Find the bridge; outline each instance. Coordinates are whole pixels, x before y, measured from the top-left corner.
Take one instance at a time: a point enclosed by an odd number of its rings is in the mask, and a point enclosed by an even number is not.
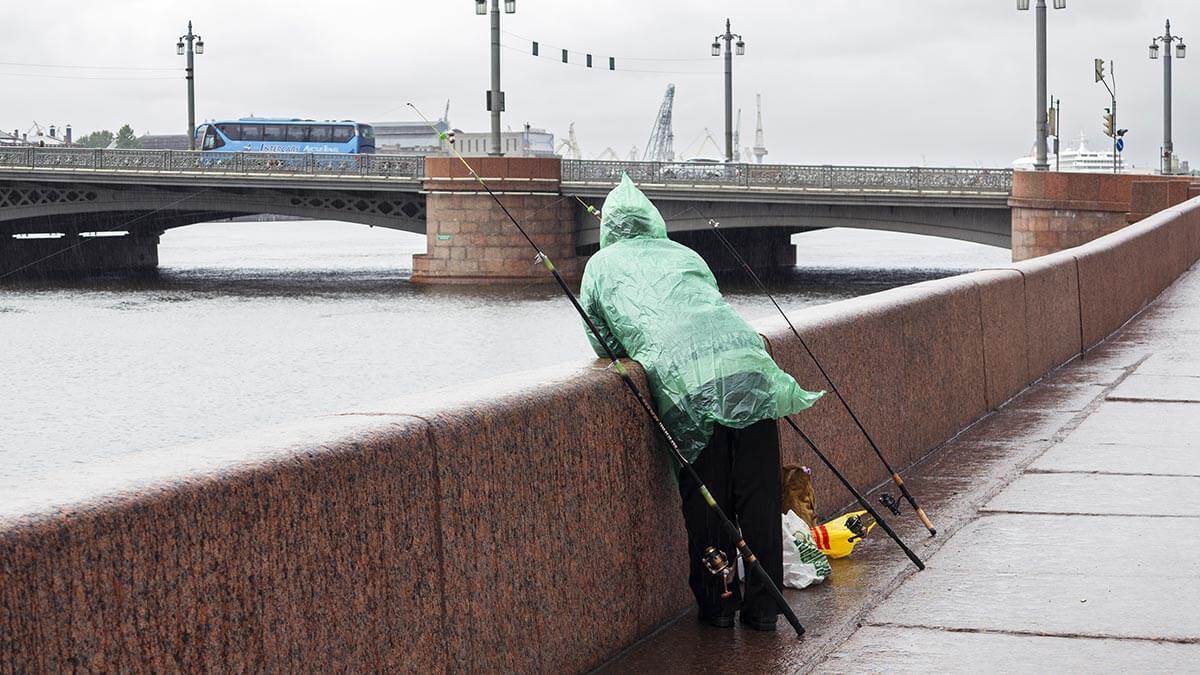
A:
[[[263,213],[351,222],[418,233],[430,232],[430,196],[450,190],[461,194],[479,189],[466,173],[445,180],[427,173],[425,157],[360,154],[356,156],[16,147],[0,149],[0,233],[6,266],[25,265],[62,243],[30,242],[29,235],[77,237],[117,230],[141,241],[135,262],[155,266],[157,237],[167,229],[211,220]],[[759,232],[755,245],[781,244],[795,231],[841,226],[901,231],[1006,246],[1011,242],[1009,199],[1013,172],[999,169],[620,162],[508,158],[506,166],[539,167],[537,175],[489,171],[496,158],[471,158],[488,178],[501,181],[504,194],[534,198],[552,194],[571,203],[571,211],[560,219],[573,222],[568,257],[596,248],[599,224],[572,198],[598,204],[624,171],[660,206],[671,232],[691,245],[689,232],[706,229],[713,218],[729,231]],[[129,264],[128,256],[117,256],[116,265]],[[440,220],[433,229],[446,237]]]

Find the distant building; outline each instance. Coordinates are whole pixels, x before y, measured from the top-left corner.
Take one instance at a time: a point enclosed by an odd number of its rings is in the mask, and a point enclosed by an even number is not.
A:
[[[438,130],[436,131],[424,122],[415,121],[371,122],[375,132],[376,152],[382,154],[441,154],[447,152],[444,142],[440,140],[439,133],[450,130],[448,124],[443,120],[438,120],[432,124]]]
[[[0,146],[9,146],[22,145],[26,144],[21,139],[18,133],[14,130],[12,134],[0,131]]]
[[[452,129],[446,120],[437,120],[432,127],[424,122],[402,121],[371,123],[375,131],[377,152],[381,154],[404,154],[427,155],[448,154],[449,150],[445,142],[438,137],[441,132],[452,131],[456,147],[463,155],[486,155],[490,148],[490,132],[465,132],[459,129]],[[554,135],[546,131],[526,126],[525,130],[518,132],[510,131],[501,134],[502,151],[508,156],[555,156]]]
[[[140,149],[155,150],[189,150],[189,140],[187,134],[145,134],[137,138]]]

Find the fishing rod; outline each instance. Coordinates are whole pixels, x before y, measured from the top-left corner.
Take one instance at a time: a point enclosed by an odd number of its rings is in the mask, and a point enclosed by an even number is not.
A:
[[[675,440],[637,386],[627,370],[620,362],[615,353],[581,305],[549,257],[542,251],[482,178],[451,143],[447,143],[452,153],[457,157],[513,224],[523,237],[536,252],[535,261],[551,273],[559,286],[583,320],[598,343],[602,345],[611,362],[610,366],[619,376],[644,411],[667,442],[672,456],[676,463],[685,469],[698,486],[701,495],[707,505],[716,513],[726,533],[734,542],[747,568],[747,574],[757,575],[760,581],[774,599],[780,611],[795,631],[798,638],[804,634],[805,629],[776,585],[742,536],[740,529],[725,514],[694,468],[683,456]],[[413,104],[409,103],[418,116],[430,126],[442,141],[447,139],[447,133],[438,129]]]
[[[793,429],[855,499],[875,520],[892,540],[896,543],[919,570],[925,570],[925,564],[903,541],[880,515],[875,510],[869,502],[837,468],[829,458],[822,452],[811,438],[804,433],[789,415],[785,419],[789,425]],[[596,209],[577,197],[592,215],[600,218],[600,210]]]
[[[892,480],[928,531],[931,537],[937,534],[935,527],[906,486],[899,474],[894,470],[881,451],[878,445],[857,416],[813,352],[797,330],[781,307],[759,277],[720,230],[718,221],[709,219],[712,230],[721,242],[748,274],[761,291],[768,297],[782,316],[791,330],[862,433],[890,475]],[[880,499],[894,514],[899,515],[899,508],[888,494],[885,499]]]

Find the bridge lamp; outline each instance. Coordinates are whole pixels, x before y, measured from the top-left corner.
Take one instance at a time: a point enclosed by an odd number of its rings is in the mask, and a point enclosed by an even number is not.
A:
[[[1047,155],[1048,122],[1046,84],[1046,14],[1047,4],[1046,0],[1036,0],[1036,88],[1036,152],[1034,166],[1035,170],[1042,171],[1050,170]],[[1030,0],[1017,0],[1017,10],[1029,10],[1031,5]],[[1066,0],[1052,0],[1053,8],[1063,10],[1066,6]]]
[[[177,44],[177,55],[183,56],[185,47],[182,38]],[[1151,58],[1157,58],[1157,47],[1152,44],[1152,49],[1154,50],[1154,54]]]
[[[203,54],[204,46],[203,39],[192,31],[192,23],[189,20],[187,33],[179,37],[177,41],[177,55],[186,55],[187,59],[186,66],[186,73],[188,104],[188,126],[189,150],[196,150],[194,134],[195,129],[194,98],[194,54]]]
[[[722,50],[720,42],[724,39],[725,91],[725,162],[733,162],[732,102],[732,61],[735,53],[740,56],[745,54],[745,44],[741,35],[732,33],[730,20],[727,19],[725,32],[714,37],[714,41],[711,46],[711,52],[713,56],[722,56]],[[736,47],[734,42],[736,38]]]
[[[494,156],[502,156],[501,114],[505,107],[504,94],[501,89],[500,41],[501,39],[500,0],[491,0],[490,11],[487,0],[475,0],[476,15],[490,15],[491,41],[491,86],[486,95],[486,107],[491,117],[490,149],[488,154]],[[510,14],[516,12],[516,0],[503,0],[504,12]],[[564,49],[564,62],[566,52]]]
[[[1171,46],[1175,46],[1175,58],[1183,59],[1186,55],[1186,47],[1181,37],[1171,33],[1169,20],[1166,21],[1164,34],[1153,38],[1149,47],[1149,55],[1151,59],[1159,59],[1159,43],[1165,48],[1163,52],[1163,74],[1164,102],[1163,106],[1164,134],[1162,149],[1162,173],[1169,174],[1174,172],[1173,145],[1171,133],[1172,111],[1171,105],[1172,95],[1172,57]]]

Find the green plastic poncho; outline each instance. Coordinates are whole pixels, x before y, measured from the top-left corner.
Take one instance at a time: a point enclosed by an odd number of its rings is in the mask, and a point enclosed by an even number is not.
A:
[[[760,337],[723,299],[710,269],[696,252],[669,239],[662,215],[626,175],[607,197],[602,208],[600,249],[588,262],[582,279],[581,304],[617,356],[628,356],[643,365],[658,412],[688,462],[694,462],[709,441],[715,424],[741,429],[763,419],[776,419],[809,408],[824,392],[807,392],[773,362]],[[589,329],[588,336],[598,356],[608,356]]]

